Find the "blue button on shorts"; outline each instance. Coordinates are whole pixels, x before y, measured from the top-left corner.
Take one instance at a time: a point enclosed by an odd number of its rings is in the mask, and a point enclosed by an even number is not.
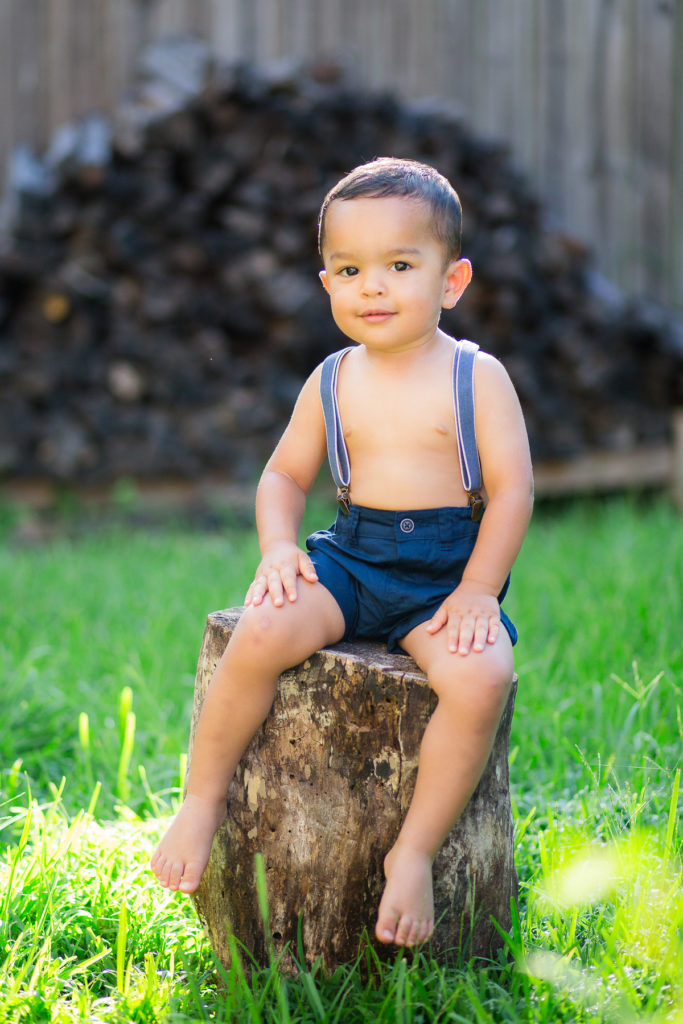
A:
[[[385,640],[390,651],[400,650],[400,641],[416,626],[428,620],[459,583],[477,538],[480,524],[472,521],[470,507],[449,507],[398,512],[351,505],[348,517],[340,511],[332,528],[314,533],[307,538],[306,544],[320,581],[334,597],[343,612],[346,629],[344,639],[349,641],[361,637]],[[514,624],[501,608],[501,620],[515,645],[518,635]],[[501,602],[507,590],[509,579],[498,597]]]

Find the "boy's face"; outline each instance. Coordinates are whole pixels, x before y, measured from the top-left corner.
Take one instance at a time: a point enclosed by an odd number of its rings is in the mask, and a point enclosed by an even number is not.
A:
[[[431,227],[431,211],[427,204],[409,197],[387,197],[332,201],[327,211],[323,251],[324,269],[319,276],[330,296],[332,312],[336,323],[349,338],[372,349],[395,351],[418,347],[434,338],[442,308],[450,308],[455,304],[469,282],[472,271],[467,260],[457,260],[447,263],[443,244],[435,237]]]

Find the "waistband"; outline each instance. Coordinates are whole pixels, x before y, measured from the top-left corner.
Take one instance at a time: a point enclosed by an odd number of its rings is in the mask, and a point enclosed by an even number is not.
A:
[[[350,504],[348,516],[339,509],[335,525],[336,532],[347,536],[360,531],[367,536],[392,537],[399,539],[417,538],[421,536],[445,534],[453,530],[454,525],[459,529],[466,528],[468,533],[472,527],[475,533],[479,524],[472,522],[470,506],[451,506],[411,510],[386,510]]]

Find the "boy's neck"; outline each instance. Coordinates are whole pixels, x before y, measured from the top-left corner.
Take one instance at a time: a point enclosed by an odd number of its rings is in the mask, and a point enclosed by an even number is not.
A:
[[[435,332],[429,338],[410,346],[401,349],[391,350],[369,347],[362,343],[359,344],[359,348],[363,349],[365,356],[371,364],[379,366],[400,365],[404,366],[423,361],[427,357],[442,350],[446,346],[453,346],[453,339],[439,328]]]

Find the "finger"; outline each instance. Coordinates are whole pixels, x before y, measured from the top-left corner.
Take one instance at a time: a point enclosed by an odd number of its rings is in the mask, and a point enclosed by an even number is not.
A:
[[[498,637],[500,629],[500,619],[496,617],[489,620],[487,643],[494,644]]]
[[[459,615],[453,615],[448,618],[447,636],[448,638],[448,648],[451,653],[456,653],[459,649],[459,645],[461,629],[461,621]]]
[[[280,607],[284,603],[282,579],[279,570],[272,569],[268,574],[267,581],[267,589],[273,603],[276,607]]]
[[[477,618],[474,633],[472,647],[474,651],[480,652],[484,650],[489,636],[489,623],[488,619],[482,618]]]
[[[298,565],[299,571],[304,578],[311,582],[316,582],[318,578],[315,567],[309,556],[302,552],[299,554],[299,560]]]
[[[297,574],[295,569],[290,566],[284,566],[280,572],[280,577],[282,586],[290,602],[295,601],[297,596],[297,584],[296,580]]]
[[[261,574],[255,578],[250,586],[245,599],[245,604],[260,605],[268,588],[268,582],[265,575]]]
[[[468,614],[460,621],[460,627],[459,638],[457,648],[458,653],[462,655],[468,655],[471,649],[474,637],[476,620],[472,614]]]
[[[442,605],[437,610],[431,619],[426,623],[426,628],[429,633],[435,634],[448,622],[448,613],[446,608]]]

